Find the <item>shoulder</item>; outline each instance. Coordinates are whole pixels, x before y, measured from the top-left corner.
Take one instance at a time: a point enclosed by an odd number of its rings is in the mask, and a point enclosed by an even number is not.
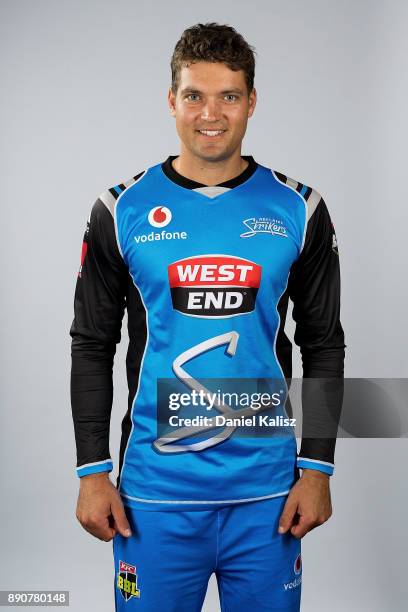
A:
[[[298,193],[304,202],[306,209],[306,222],[302,249],[307,253],[309,244],[322,244],[330,246],[333,251],[338,254],[337,242],[334,225],[325,201],[323,197],[319,191],[301,181],[276,170],[272,170],[273,175],[281,184]]]
[[[288,175],[276,170],[271,170],[272,173],[277,181],[291,190],[296,192],[301,197],[305,204],[307,211],[307,219],[309,220],[318,207],[320,209],[326,207],[321,193],[316,189],[297,179],[288,176]]]
[[[113,218],[114,214],[115,206],[120,196],[121,196],[134,185],[140,182],[146,174],[148,170],[143,170],[126,180],[115,185],[100,193],[94,204],[94,207],[98,213],[105,208]]]
[[[116,242],[115,229],[115,206],[121,194],[123,193],[142,178],[146,171],[141,171],[130,178],[111,187],[100,193],[94,201],[91,207],[87,221],[86,234],[90,241],[100,241],[103,239],[110,243]]]

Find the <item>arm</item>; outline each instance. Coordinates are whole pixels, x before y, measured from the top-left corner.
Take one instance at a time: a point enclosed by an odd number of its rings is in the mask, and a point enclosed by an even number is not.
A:
[[[324,200],[312,189],[316,205],[309,217],[303,250],[291,270],[288,285],[289,294],[293,302],[293,317],[296,323],[295,340],[301,351],[304,381],[302,387],[303,433],[297,464],[302,470],[302,476],[291,491],[282,517],[283,533],[292,526],[291,532],[300,538],[312,528],[326,521],[331,514],[329,479],[334,469],[334,455],[338,423],[340,416],[343,392],[344,362],[344,334],[340,320],[340,275],[339,258],[334,228]],[[298,513],[298,524],[293,523],[295,513]]]
[[[70,328],[72,365],[71,370],[71,404],[77,452],[77,473],[80,479],[80,491],[77,509],[77,518],[85,528],[100,539],[109,540],[117,530],[125,531],[128,527],[120,496],[108,476],[113,467],[109,449],[109,433],[113,394],[113,364],[116,347],[121,337],[121,328],[126,302],[128,271],[117,246],[112,214],[99,197],[92,208],[85,233],[81,253],[81,264],[76,285],[74,303],[74,319]]]

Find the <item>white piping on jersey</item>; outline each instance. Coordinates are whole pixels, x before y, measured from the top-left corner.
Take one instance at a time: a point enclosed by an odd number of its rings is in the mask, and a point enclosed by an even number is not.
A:
[[[317,191],[311,187],[312,191],[307,201],[308,209],[308,216],[309,220],[315,211],[317,207],[317,206],[322,198],[321,194]]]
[[[321,198],[320,194],[312,188],[312,192],[307,203],[305,199],[296,189],[298,182],[286,176],[288,183],[283,182],[278,178],[273,169],[270,171],[278,182],[295,192],[303,201],[305,208],[305,222],[301,247],[299,254],[302,252],[304,246],[308,221],[315,210]],[[288,286],[290,271],[287,277],[285,289],[284,290],[276,303],[276,310],[279,323],[275,335],[273,347],[276,361],[279,365],[286,388],[286,398],[288,398],[289,392],[282,368],[277,355],[276,348],[277,337],[280,327],[281,321],[278,309],[278,305]],[[312,200],[310,208],[308,205],[310,199],[315,193],[317,197]],[[332,465],[331,463],[326,465]]]
[[[122,258],[124,258],[119,239],[117,221],[116,209],[119,201],[126,191],[141,180],[145,176],[148,170],[144,170],[139,178],[135,181],[133,177],[123,183],[126,188],[121,192],[116,200],[115,200],[113,195],[108,191],[105,192],[98,197],[105,205],[113,217],[116,241],[119,252]],[[149,339],[148,311],[144,302],[142,294],[139,288],[135,282],[129,271],[129,275],[131,276],[133,283],[138,291],[145,310],[146,316],[147,337],[143,355],[140,366],[137,388],[130,415],[132,425],[123,458],[122,469],[119,478],[119,489],[125,463],[125,459],[132,433],[134,428],[133,419],[133,411],[137,395],[139,390],[141,373]]]
[[[110,462],[112,462],[112,459],[110,458],[106,459],[101,461],[93,462],[81,465],[76,468],[78,470],[88,467],[104,464]]]
[[[109,211],[113,218],[114,222],[115,234],[117,246],[121,256],[124,259],[118,235],[117,221],[116,216],[116,207],[120,199],[127,190],[135,184],[139,182],[146,174],[147,170],[144,170],[139,178],[136,181],[133,177],[122,183],[126,188],[120,193],[116,199],[114,197],[109,191],[109,190],[102,193],[99,198],[105,205]]]
[[[120,193],[116,199],[109,190],[104,191],[99,197],[99,198],[105,205],[108,209],[113,218],[115,204],[117,200],[129,187],[138,182],[146,174],[146,170],[144,170],[136,181],[133,177],[122,183],[126,188]]]
[[[313,463],[321,464],[329,466],[334,467],[334,464],[329,462],[323,461],[321,460],[311,459],[304,457],[299,456],[297,459],[297,461],[303,460],[306,461]]]
[[[118,490],[120,490],[121,483],[124,469],[125,465],[125,461],[128,450],[134,429],[134,425],[133,414],[137,399],[140,388],[140,382],[146,353],[149,342],[149,323],[148,310],[145,304],[142,293],[140,289],[136,283],[129,269],[129,274],[131,277],[134,285],[138,291],[145,311],[146,321],[146,340],[144,350],[139,369],[139,373],[137,387],[133,401],[130,415],[131,423],[131,429],[123,456],[123,460],[122,467],[119,477]]]
[[[287,178],[288,182],[283,181],[278,178],[273,169],[270,170],[276,180],[281,184],[285,186],[290,189],[300,197],[304,205],[305,211],[305,220],[302,240],[299,252],[299,256],[302,251],[304,246],[305,240],[308,221],[308,208],[307,203],[304,197],[300,193],[296,191],[296,189],[293,185],[297,186],[299,184],[293,179]]]
[[[119,201],[126,191],[131,188],[134,184],[138,183],[141,179],[145,177],[147,170],[144,170],[143,173],[138,179],[128,186],[127,186],[125,190],[120,194],[115,203],[114,210],[113,218],[114,220],[115,232],[118,248],[121,254],[123,259],[125,259],[124,258],[121,247],[119,238],[117,222],[117,216],[116,211]]]
[[[286,379],[281,365],[277,355],[276,346],[277,340],[277,336],[279,332],[281,321],[280,315],[278,309],[278,305],[287,288],[289,280],[289,272],[286,281],[286,285],[282,293],[279,298],[276,302],[275,308],[277,315],[278,319],[278,323],[275,334],[273,345],[273,349],[276,361],[278,365],[281,372],[282,379],[285,384],[285,398],[286,396],[285,405],[288,398],[288,393],[289,393]],[[284,410],[287,416],[286,408],[284,404]]]
[[[311,209],[305,199],[296,189],[298,182],[291,178],[287,177],[289,184],[282,181],[278,178],[273,169],[270,171],[278,182],[295,192],[303,201],[305,209],[305,224],[304,226],[302,242],[299,254],[302,252],[304,246],[308,221],[316,208],[321,196],[316,191],[312,189],[312,193],[310,197],[312,196],[313,192],[317,194],[318,198],[312,202],[313,210],[309,215]],[[290,272],[289,271],[286,281],[286,285],[284,290],[277,301],[275,307],[278,318],[278,326],[275,335],[273,347],[276,361],[278,364],[281,371],[282,377],[285,383],[286,391],[286,399],[289,395],[287,384],[276,350],[277,336],[279,332],[281,321],[280,315],[278,309],[278,305],[288,286]]]
[[[304,204],[305,208],[305,222],[301,246],[300,248],[299,255],[302,251],[304,247],[308,222],[316,209],[319,202],[320,202],[321,196],[317,191],[312,188],[311,187],[312,191],[309,197],[307,203],[303,195],[296,191],[296,188],[299,183],[295,180],[285,175],[287,179],[287,182],[280,180],[273,169],[270,170],[276,180],[281,184],[285,186],[295,192],[302,200]]]
[[[220,500],[159,500],[147,499],[136,497],[131,496],[121,493],[121,496],[130,500],[148,503],[167,504],[192,504],[196,505],[203,504],[223,504],[240,503],[263,500],[286,495],[290,492],[288,490],[277,493],[263,496],[242,499]]]

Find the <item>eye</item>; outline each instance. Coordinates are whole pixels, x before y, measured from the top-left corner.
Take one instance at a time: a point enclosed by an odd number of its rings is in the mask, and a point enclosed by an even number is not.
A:
[[[193,102],[197,101],[199,99],[199,95],[195,93],[191,93],[186,96],[186,99]]]
[[[228,101],[232,101],[232,102],[237,100],[238,98],[238,96],[234,94],[228,94],[224,97],[229,99],[228,100]]]

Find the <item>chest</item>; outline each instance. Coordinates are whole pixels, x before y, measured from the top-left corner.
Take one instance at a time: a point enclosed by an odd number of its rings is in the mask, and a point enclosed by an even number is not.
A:
[[[125,216],[121,221],[121,245],[132,277],[147,299],[170,290],[174,304],[178,304],[182,309],[206,311],[210,312],[213,307],[224,312],[230,302],[244,309],[253,305],[255,295],[261,290],[281,294],[286,284],[290,268],[298,255],[302,239],[303,229],[301,222],[281,200],[270,197],[225,197],[212,199],[187,195],[181,198],[167,198],[164,204],[148,198],[127,207]]]

